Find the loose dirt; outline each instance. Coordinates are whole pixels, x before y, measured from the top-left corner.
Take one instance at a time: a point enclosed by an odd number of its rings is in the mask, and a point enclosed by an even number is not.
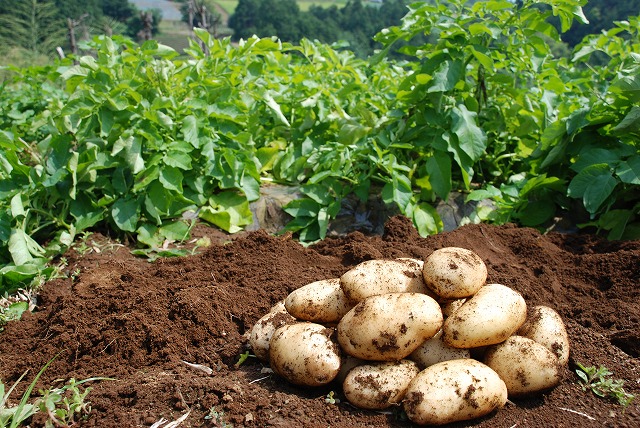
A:
[[[160,259],[153,263],[132,256],[128,248],[111,245],[106,237],[96,234],[66,254],[68,278],[48,282],[40,296],[37,311],[9,324],[0,336],[0,377],[6,386],[14,383],[27,368],[31,371],[12,395],[14,405],[36,372],[58,354],[39,382],[38,388],[61,385],[66,380],[101,376],[115,379],[90,383],[91,417],[79,427],[148,427],[162,419],[173,421],[190,412],[180,427],[359,427],[410,426],[398,408],[386,413],[358,410],[344,401],[338,384],[315,389],[295,387],[265,370],[265,366],[252,357],[236,367],[240,355],[247,350],[246,334],[259,317],[295,288],[319,279],[337,277],[359,262],[374,258],[423,257],[444,246],[466,247],[478,253],[488,266],[489,281],[505,284],[521,292],[530,305],[543,304],[555,308],[565,319],[572,347],[571,360],[561,384],[550,392],[516,400],[485,418],[451,426],[498,427],[640,427],[640,398],[626,408],[582,390],[575,374],[576,363],[607,366],[631,394],[640,394],[640,308],[640,242],[607,242],[588,235],[550,233],[543,236],[533,229],[474,225],[422,239],[405,217],[394,217],[387,222],[384,235],[369,237],[357,232],[305,248],[289,236],[275,237],[259,230],[230,239],[211,229],[199,227],[196,234],[208,236],[214,244],[196,255],[177,259]],[[212,370],[211,375],[186,363],[204,365]],[[339,403],[328,403],[325,399],[332,390]],[[30,426],[42,427],[44,419],[36,416]]]

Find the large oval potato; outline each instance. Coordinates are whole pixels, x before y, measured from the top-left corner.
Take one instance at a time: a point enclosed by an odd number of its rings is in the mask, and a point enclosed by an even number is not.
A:
[[[570,348],[568,335],[563,321],[560,315],[552,308],[545,306],[535,306],[529,313],[525,322],[516,333],[521,336],[527,337],[543,345],[553,353],[558,359],[561,365],[567,365],[569,358]]]
[[[382,361],[395,361],[405,358],[422,343],[436,334],[442,325],[443,319],[441,310],[437,302],[429,296],[418,293],[391,293],[368,297],[359,303],[344,316],[338,325],[338,341],[344,351],[348,354],[365,360]]]
[[[471,348],[495,344],[504,341],[516,331],[525,321],[527,312],[526,303],[521,294],[510,288],[500,284],[490,284],[484,286],[472,297],[468,300],[450,316],[445,320],[443,330],[443,340],[445,344],[458,348]]]
[[[287,312],[283,300],[274,305],[269,312],[258,320],[251,329],[249,337],[249,344],[255,356],[262,361],[269,361],[269,344],[272,336],[276,329],[286,324],[291,324],[298,321]]]
[[[421,344],[416,350],[412,352],[408,358],[416,362],[421,369],[425,368],[440,362],[451,360],[470,358],[470,351],[467,349],[454,348],[447,345],[442,341],[442,329],[435,336]]]
[[[341,287],[339,278],[333,278],[313,282],[303,286],[295,290],[288,295],[285,300],[285,306],[288,312],[296,318],[302,320],[320,323],[337,323],[354,305],[348,301]]]
[[[482,259],[474,252],[465,248],[453,247],[445,247],[435,251],[426,258],[423,267],[423,279],[427,286],[440,297],[446,299],[455,299],[467,297],[474,295],[485,283],[488,275],[486,266]]]
[[[343,389],[345,396],[350,403],[359,408],[377,410],[384,409],[401,402],[410,382],[420,371],[415,362],[408,360],[403,360],[396,362],[380,362],[358,365],[350,370],[343,383]]]
[[[485,353],[484,362],[496,372],[506,384],[509,396],[517,396],[542,391],[556,386],[561,380],[561,366],[555,355],[544,346],[528,338],[520,336],[512,336],[502,343],[489,347]]]
[[[484,364],[472,359],[458,359],[435,364],[420,372],[410,383],[405,396],[404,405],[405,412],[411,421],[418,424],[425,424],[438,425],[477,418],[487,414],[496,409],[504,406],[507,400],[507,388],[496,372]]]
[[[275,331],[270,342],[270,361],[272,369],[277,373],[292,383],[307,386],[317,386],[326,384],[332,381],[339,373],[341,361],[339,348],[331,339],[333,330],[316,323],[301,322],[282,326]]]
[[[343,274],[340,278],[341,287],[347,299],[354,303],[358,303],[368,297],[375,295],[410,292],[417,293],[432,294],[424,282],[422,276],[422,266],[421,261],[405,258],[392,260],[368,260],[357,265]]]

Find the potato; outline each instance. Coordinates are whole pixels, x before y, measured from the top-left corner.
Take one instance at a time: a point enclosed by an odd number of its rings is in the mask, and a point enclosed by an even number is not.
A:
[[[345,353],[342,353],[342,358],[340,370],[338,374],[335,379],[338,383],[342,384],[350,371],[357,366],[368,363],[369,362],[349,355]]]
[[[403,360],[396,362],[378,362],[356,366],[348,373],[343,383],[343,389],[345,396],[350,403],[359,408],[377,410],[384,409],[401,402],[410,382],[420,371],[415,362],[408,360]]]
[[[506,384],[509,396],[517,396],[542,391],[556,386],[561,381],[561,366],[556,356],[544,346],[528,338],[520,336],[511,336],[505,342],[489,347],[486,352],[484,362],[496,372]]]
[[[424,283],[422,276],[422,267],[420,261],[405,258],[393,260],[369,260],[361,263],[349,270],[340,277],[341,286],[347,299],[355,304],[370,296],[393,293],[407,292],[432,294]]]
[[[519,292],[500,284],[490,284],[483,287],[450,316],[445,320],[443,330],[443,340],[445,344],[458,348],[471,348],[495,344],[504,341],[510,336],[525,322],[527,310],[525,301]]]
[[[555,355],[563,366],[568,364],[570,348],[568,336],[564,323],[560,315],[556,311],[549,307],[545,306],[535,306],[529,313],[525,322],[516,333],[521,336],[527,337],[543,345]]]
[[[270,359],[271,367],[275,372],[294,384],[306,386],[317,386],[326,384],[332,381],[339,373],[341,361],[339,348],[331,339],[333,330],[316,323],[301,322],[282,326],[274,332],[270,342]]]
[[[296,318],[302,320],[320,323],[337,323],[354,305],[347,300],[341,288],[339,278],[333,278],[312,282],[295,290],[288,295],[285,300],[285,306],[287,311]]]
[[[419,293],[392,293],[368,297],[359,303],[344,316],[338,325],[338,341],[344,351],[348,354],[365,360],[384,361],[395,361],[405,358],[422,343],[436,334],[442,325],[443,317],[438,303],[430,297]]]
[[[458,309],[466,302],[467,298],[458,299],[439,301],[443,314],[445,318],[449,317],[454,312]]]
[[[470,358],[470,351],[467,349],[454,348],[447,345],[442,341],[442,329],[435,336],[421,344],[416,350],[412,352],[408,358],[416,362],[421,369],[428,367],[437,363],[450,360]]]
[[[269,361],[269,343],[273,334],[277,328],[283,325],[297,322],[297,320],[287,312],[283,300],[271,308],[270,312],[260,318],[252,328],[249,337],[249,344],[255,356],[262,361]]]
[[[496,372],[484,364],[472,359],[458,359],[435,364],[420,372],[410,383],[405,396],[404,405],[404,410],[411,421],[418,424],[427,424],[438,425],[477,418],[487,414],[496,409],[503,407],[507,400],[507,388]]]
[[[440,297],[446,299],[457,299],[472,296],[485,284],[487,277],[487,269],[485,263],[475,252],[467,249],[455,247],[446,247],[435,251],[426,258],[423,268],[423,279],[427,286]]]

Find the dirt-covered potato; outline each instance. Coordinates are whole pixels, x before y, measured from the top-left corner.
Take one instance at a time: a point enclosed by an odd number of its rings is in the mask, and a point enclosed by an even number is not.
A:
[[[401,402],[410,382],[420,371],[415,362],[408,360],[402,360],[395,362],[378,362],[359,365],[350,370],[343,383],[343,389],[345,396],[350,403],[359,408],[377,410],[384,409]]]
[[[250,331],[249,340],[249,344],[255,356],[263,361],[269,361],[269,344],[272,336],[276,329],[286,324],[291,324],[298,321],[287,312],[283,300],[274,305],[269,312],[257,321]]]
[[[458,359],[435,364],[420,372],[410,383],[405,396],[404,405],[404,410],[411,421],[418,424],[439,425],[477,418],[487,414],[498,408],[503,407],[507,400],[507,388],[496,372],[484,364],[472,359]]]
[[[272,369],[277,373],[292,383],[305,386],[317,386],[326,384],[332,381],[339,373],[341,361],[339,348],[331,339],[333,330],[316,323],[301,322],[280,327],[274,333],[270,342],[270,361]]]
[[[525,322],[527,310],[525,301],[521,294],[504,285],[498,284],[489,284],[482,287],[474,296],[469,299],[449,317],[445,320],[443,330],[443,340],[445,344],[458,348],[471,348],[495,344],[504,341],[510,336]]]
[[[482,259],[474,252],[465,248],[453,247],[445,247],[435,251],[426,258],[423,267],[423,279],[427,286],[440,297],[446,299],[457,299],[472,296],[485,284],[487,277],[487,268]]]
[[[416,362],[421,369],[428,367],[437,363],[450,360],[470,358],[470,351],[467,349],[454,348],[447,345],[442,341],[442,329],[435,336],[421,344],[416,350],[412,352],[408,358]]]
[[[552,308],[545,306],[536,306],[529,311],[527,319],[517,332],[518,335],[527,337],[543,345],[553,353],[558,359],[561,365],[567,365],[569,358],[570,348],[568,336],[564,323],[560,315]]]
[[[487,365],[497,372],[506,384],[509,396],[519,396],[546,390],[556,386],[561,380],[561,366],[556,356],[544,346],[528,338],[520,336],[511,336],[504,342],[490,347],[486,350],[484,361]]]
[[[348,354],[365,360],[382,361],[395,361],[405,358],[426,340],[434,336],[442,326],[443,319],[441,311],[437,302],[429,296],[418,293],[391,293],[368,297],[359,303],[344,316],[338,325],[338,341],[344,351]]]
[[[449,317],[452,314],[466,302],[467,298],[461,298],[463,299],[458,299],[439,301],[443,314],[445,318]]]
[[[385,294],[407,292],[431,294],[423,281],[421,261],[406,258],[390,260],[368,260],[357,265],[342,275],[340,279],[341,286],[346,297],[352,302],[357,303],[369,296]]]
[[[285,300],[285,306],[287,311],[297,319],[302,320],[320,323],[337,323],[354,305],[347,300],[341,288],[339,278],[333,278],[313,282],[303,286],[295,290],[288,295]]]

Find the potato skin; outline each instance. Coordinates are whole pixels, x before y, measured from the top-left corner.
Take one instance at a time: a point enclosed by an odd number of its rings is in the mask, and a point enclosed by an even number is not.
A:
[[[497,372],[506,384],[509,396],[519,396],[543,391],[555,387],[561,380],[561,365],[555,355],[544,346],[528,338],[520,336],[511,336],[505,342],[489,347],[485,353],[484,362],[490,367]]]
[[[438,303],[430,297],[419,293],[391,293],[369,297],[360,302],[344,316],[338,325],[338,341],[345,353],[361,359],[377,361],[395,361],[405,358],[418,347],[421,343],[435,335],[442,326],[443,317]]]
[[[439,425],[481,417],[498,408],[503,407],[507,400],[507,388],[496,372],[484,364],[472,359],[459,359],[438,363],[423,370],[411,381],[407,390],[404,401],[404,409],[411,421],[418,424]]]
[[[341,287],[347,299],[355,304],[370,296],[383,294],[407,292],[431,294],[424,282],[422,276],[422,262],[414,259],[402,258],[393,260],[368,260],[357,265],[343,274],[340,278]]]
[[[467,349],[454,348],[447,345],[442,341],[442,329],[435,336],[422,343],[417,349],[412,352],[408,358],[416,362],[421,369],[425,368],[440,362],[458,359],[466,359],[470,358],[470,351]]]
[[[269,361],[269,344],[272,336],[276,329],[286,324],[291,324],[298,321],[286,311],[284,303],[282,301],[274,305],[269,312],[258,320],[251,329],[249,337],[249,344],[255,356],[262,361]]]
[[[343,383],[343,391],[348,401],[356,407],[374,410],[381,410],[401,402],[410,382],[420,371],[415,362],[408,360],[402,360],[397,362],[376,362],[357,366],[350,370]]]
[[[291,315],[300,320],[321,323],[337,323],[354,305],[349,302],[341,289],[339,277],[312,282],[295,290],[288,295],[285,300],[285,305],[286,309]]]
[[[441,298],[446,299],[457,299],[472,296],[485,284],[487,277],[487,268],[482,259],[474,252],[465,248],[453,247],[446,247],[437,250],[427,257],[423,266],[423,279],[428,288]]]
[[[525,321],[527,312],[526,303],[521,294],[510,288],[500,284],[489,284],[482,287],[474,296],[469,299],[449,317],[445,320],[443,330],[443,340],[445,344],[458,348],[472,348],[500,343],[513,334]]]
[[[341,364],[340,351],[337,345],[332,341],[331,337],[333,330],[316,323],[301,322],[296,324],[284,325],[275,331],[270,342],[270,358],[271,368],[277,373],[295,385],[309,386],[319,386],[331,382],[339,373]]]
[[[564,366],[568,364],[570,349],[569,338],[563,321],[560,315],[552,308],[545,306],[535,306],[528,314],[526,321],[516,333],[521,336],[527,337],[543,345],[553,353],[558,359],[560,364]]]

